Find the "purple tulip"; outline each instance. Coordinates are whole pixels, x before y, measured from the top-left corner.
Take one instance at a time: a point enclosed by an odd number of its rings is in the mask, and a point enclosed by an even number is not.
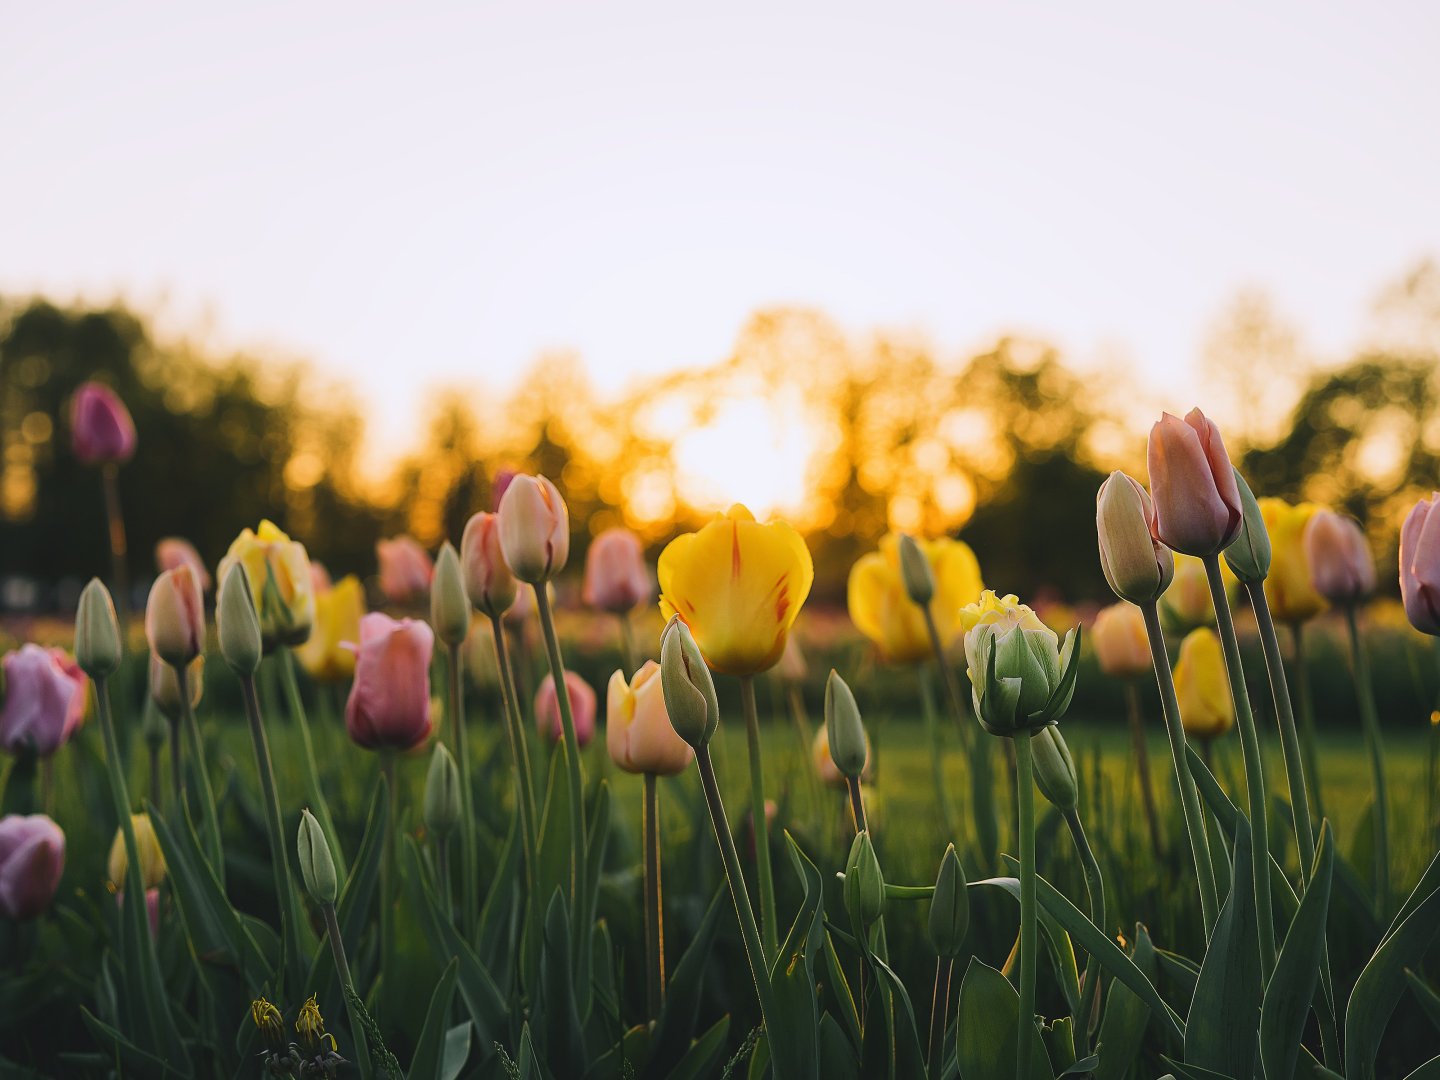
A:
[[[77,459],[88,465],[126,462],[134,455],[137,442],[136,430],[129,411],[112,389],[102,383],[92,381],[81,384],[71,402],[71,431],[72,449]]]
[[[64,833],[55,822],[43,814],[27,815],[14,814],[0,819],[0,915],[19,920],[34,918],[48,908],[57,890],[64,867],[65,843]]]
[[[28,750],[44,757],[50,756],[69,739],[84,717],[88,679],[62,650],[45,648],[32,643],[6,654],[2,660],[5,682],[5,701],[0,713],[0,747],[13,754]]]

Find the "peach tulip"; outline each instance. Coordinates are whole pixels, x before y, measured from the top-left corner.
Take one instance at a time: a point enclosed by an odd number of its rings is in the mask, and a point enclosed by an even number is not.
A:
[[[166,537],[157,542],[155,549],[155,557],[158,570],[162,573],[180,566],[189,566],[195,574],[203,592],[211,589],[212,579],[196,548],[186,539],[179,537]]]
[[[584,679],[574,672],[566,670],[565,677],[570,702],[577,743],[583,747],[591,741],[595,732],[597,705],[597,694]],[[563,724],[553,676],[548,674],[540,685],[534,699],[534,712],[537,729],[542,736],[555,744],[563,740]]]
[[[643,547],[638,536],[625,528],[612,528],[600,533],[591,543],[586,558],[583,598],[588,605],[612,613],[623,614],[649,599],[654,591],[644,559]]]
[[[506,564],[518,580],[533,584],[546,582],[566,565],[569,549],[569,524],[568,509],[557,487],[546,477],[522,474],[514,477],[506,487],[498,508],[500,543]]]
[[[187,664],[203,652],[206,632],[205,612],[200,580],[195,571],[188,563],[161,573],[152,586],[145,610],[145,631],[151,650],[164,661],[173,665]]]
[[[1108,606],[1098,613],[1090,631],[1100,668],[1108,675],[1119,678],[1140,678],[1151,672],[1152,663],[1144,615],[1139,608],[1129,603],[1123,602]]]
[[[377,540],[376,549],[379,568],[379,583],[381,591],[390,602],[403,605],[413,603],[428,591],[433,575],[433,563],[428,553],[409,535]]]
[[[79,387],[72,398],[70,415],[72,452],[83,464],[90,465],[127,462],[133,455],[137,445],[136,429],[129,411],[114,391],[103,383],[88,380]]]
[[[64,833],[52,819],[42,814],[26,815],[12,814],[0,819],[0,915],[17,920],[31,919],[45,911],[53,900],[63,872],[66,846]]]
[[[1196,407],[1183,420],[1166,412],[1153,427],[1148,442],[1148,463],[1151,493],[1156,514],[1155,536],[1176,551],[1200,557],[1218,553],[1235,540],[1244,521],[1241,498],[1232,467],[1217,426]]]
[[[89,680],[62,650],[44,648],[31,642],[5,655],[2,662],[5,688],[4,705],[0,712],[0,746],[10,753],[29,751],[46,758],[66,743],[83,720]]]
[[[1440,492],[1434,492],[1430,498],[1419,500],[1406,517],[1400,535],[1399,580],[1406,613],[1412,625],[1420,632],[1440,637],[1440,510]]]
[[[1303,544],[1315,590],[1332,603],[1340,605],[1353,604],[1370,595],[1374,590],[1376,583],[1375,565],[1364,533],[1354,520],[1322,508],[1312,516],[1303,533]]]
[[[345,713],[346,729],[352,740],[364,748],[409,751],[425,742],[432,730],[429,671],[433,648],[433,632],[427,624],[409,619],[396,620],[382,613],[369,613],[361,619],[354,678]]]
[[[847,603],[851,620],[889,662],[908,664],[928,660],[933,652],[923,610],[910,598],[903,580],[898,535],[891,532],[879,540],[879,550],[862,556],[852,567],[847,584]],[[969,546],[948,536],[933,540],[918,540],[915,544],[929,565],[934,581],[934,593],[929,606],[943,648],[960,632],[960,608],[979,599],[983,587],[978,561]]]
[[[694,759],[694,750],[675,731],[666,712],[659,664],[647,659],[627,685],[623,670],[613,672],[607,688],[606,741],[609,754],[616,765],[627,772],[675,775],[685,770]]]
[[[463,532],[460,556],[465,587],[471,603],[481,613],[493,617],[502,615],[514,605],[519,591],[517,582],[506,563],[501,549],[498,515],[481,511],[470,518]]]

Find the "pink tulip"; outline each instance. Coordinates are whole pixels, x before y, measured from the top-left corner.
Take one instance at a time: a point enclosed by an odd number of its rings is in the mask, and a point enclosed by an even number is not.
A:
[[[427,552],[411,536],[404,535],[393,538],[378,540],[376,547],[379,566],[379,579],[381,591],[392,603],[405,604],[414,602],[428,591],[433,573],[433,563]]]
[[[1365,535],[1355,521],[1327,509],[1320,509],[1314,513],[1305,527],[1302,539],[1314,589],[1333,604],[1343,605],[1356,603],[1372,593],[1376,584],[1375,566]]]
[[[1196,408],[1182,420],[1166,412],[1152,428],[1147,446],[1151,493],[1156,515],[1155,536],[1176,551],[1202,557],[1220,552],[1237,538],[1243,522],[1241,499],[1232,467],[1217,426]]]
[[[543,583],[565,567],[569,551],[569,511],[557,487],[548,478],[521,474],[515,477],[507,486],[498,510],[500,543],[506,563],[517,578],[531,584]]]
[[[311,560],[309,564],[309,570],[312,592],[317,596],[329,592],[333,587],[332,577],[325,566],[317,561]]]
[[[1428,499],[1421,499],[1408,514],[1400,533],[1399,578],[1404,606],[1412,625],[1420,632],[1440,637],[1440,513],[1435,510],[1440,504],[1440,492],[1436,492]]]
[[[145,618],[146,637],[152,651],[163,660],[173,665],[187,664],[203,652],[206,634],[204,603],[199,576],[189,564],[183,564],[161,573],[152,586],[146,605]]]
[[[502,469],[495,474],[491,487],[492,508],[498,511],[499,505],[510,484],[518,474],[514,469]]]
[[[27,644],[3,657],[5,699],[0,714],[0,746],[12,754],[28,750],[47,758],[68,741],[84,717],[88,680],[69,657],[59,649],[47,649],[35,644]]]
[[[588,744],[594,736],[597,710],[597,697],[594,690],[574,671],[565,671],[565,678],[570,700],[577,742],[582,747]],[[539,687],[533,702],[537,728],[541,735],[556,743],[563,738],[563,724],[553,676],[548,674]]]
[[[635,533],[623,528],[611,528],[594,537],[587,553],[583,593],[583,600],[593,607],[618,614],[626,612],[651,598],[653,591],[650,575],[644,560],[643,546]]]
[[[137,444],[136,430],[129,411],[112,389],[102,383],[91,381],[82,384],[72,397],[70,418],[72,450],[78,460],[87,465],[127,462],[133,455]]]
[[[64,868],[65,836],[57,824],[44,814],[24,815],[12,814],[0,819],[0,914],[12,919],[23,920],[35,917],[48,908],[57,890]]]
[[[505,562],[500,545],[498,516],[494,513],[478,512],[470,518],[464,530],[461,547],[461,565],[466,591],[472,605],[481,612],[492,617],[505,613],[516,601],[518,584]]]
[[[196,548],[186,539],[179,537],[166,537],[157,542],[155,550],[157,568],[161,573],[182,566],[188,566],[194,571],[203,593],[211,588],[212,579]]]
[[[348,735],[364,748],[410,750],[424,743],[431,733],[429,670],[434,642],[432,629],[425,623],[409,619],[396,620],[382,613],[368,613],[361,620],[354,679],[346,707],[345,719]]]

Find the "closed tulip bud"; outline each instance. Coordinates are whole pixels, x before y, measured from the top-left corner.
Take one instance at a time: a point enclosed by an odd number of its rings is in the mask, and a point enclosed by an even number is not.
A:
[[[1107,582],[1118,597],[1139,605],[1152,603],[1167,590],[1174,573],[1174,559],[1170,549],[1156,538],[1154,505],[1144,487],[1123,472],[1113,472],[1101,486],[1097,494],[1097,526],[1100,560]]]
[[[719,721],[719,708],[712,675],[685,622],[675,614],[667,624],[661,638],[661,667],[662,687],[666,711],[672,725],[681,738],[697,750],[706,746],[713,736]]]
[[[75,635],[75,656],[80,667],[92,678],[103,679],[114,673],[119,668],[122,652],[120,630],[110,593],[99,579],[91,579],[82,592],[77,609]]]
[[[955,959],[961,955],[970,920],[968,888],[962,865],[952,843],[948,845],[940,866],[929,912],[928,927],[930,939],[937,956],[943,959]]]
[[[447,645],[458,645],[463,643],[468,634],[470,621],[470,604],[466,593],[459,556],[454,547],[446,540],[436,561],[431,593],[431,621],[438,638]]]
[[[368,613],[361,621],[355,675],[345,712],[346,731],[357,744],[368,749],[410,750],[422,744],[433,731],[429,676],[433,647],[433,632],[427,624],[409,619],[395,620],[382,613]]]
[[[811,748],[811,759],[817,777],[824,785],[845,788],[847,781],[846,775],[836,766],[831,754],[828,730],[822,725],[815,733]],[[861,776],[862,781],[870,779],[868,734],[865,738],[867,765]],[[872,804],[876,794],[872,792],[871,797]]]
[[[127,462],[133,456],[137,443],[136,429],[129,411],[114,391],[103,383],[88,380],[79,387],[72,398],[70,415],[72,449],[77,459],[87,465]]]
[[[1440,510],[1440,492],[1436,492],[1428,499],[1421,499],[1407,515],[1400,534],[1399,577],[1404,607],[1411,624],[1420,632],[1440,637]]]
[[[1011,595],[999,597],[987,589],[979,602],[962,608],[961,617],[966,630],[965,647],[976,713],[983,727],[992,734],[1006,736],[1035,732],[1059,718],[1069,707],[1076,679],[1080,634],[1078,627],[1069,631],[1062,642],[1055,632],[1041,622],[1033,610]]]
[[[1374,562],[1364,533],[1355,521],[1329,510],[1321,509],[1312,516],[1305,529],[1303,541],[1314,587],[1320,595],[1336,605],[1352,605],[1368,597],[1375,590],[1376,576]]]
[[[602,532],[593,539],[587,552],[582,599],[590,606],[618,614],[625,613],[650,599],[653,594],[651,578],[645,563],[643,545],[635,533],[623,528],[612,528]]]
[[[532,584],[542,584],[565,567],[569,549],[569,519],[566,504],[554,484],[544,476],[516,475],[506,488],[498,509],[500,545],[507,565],[517,579]]]
[[[1272,558],[1272,550],[1267,528],[1258,502],[1241,474],[1234,469],[1234,479],[1239,493],[1242,512],[1242,525],[1238,537],[1224,552],[1226,563],[1239,581],[1247,584],[1262,581],[1268,576]]]
[[[594,737],[598,704],[596,693],[581,676],[572,671],[565,671],[565,679],[578,746],[587,746]],[[553,675],[547,675],[537,689],[533,709],[538,733],[553,743],[559,743],[563,737],[563,720]]]
[[[497,514],[482,512],[472,516],[467,523],[462,537],[461,558],[465,588],[472,605],[482,613],[492,617],[502,616],[517,601],[518,583],[506,563],[500,546],[499,525]]]
[[[1043,729],[1031,738],[1035,780],[1043,796],[1063,813],[1074,810],[1078,803],[1078,784],[1074,762],[1064,738],[1054,725]]]
[[[191,567],[183,565],[160,574],[151,588],[145,611],[145,631],[151,650],[165,662],[175,665],[186,665],[203,651],[205,635],[205,620],[203,598],[199,581]]]
[[[302,817],[298,832],[297,849],[303,883],[306,890],[315,902],[324,905],[334,904],[338,898],[339,884],[336,869],[328,842],[318,821],[307,808],[302,810]]]
[[[177,722],[183,717],[183,702],[180,694],[178,677],[175,667],[152,653],[150,659],[150,695],[160,714],[173,723]],[[187,666],[187,685],[191,708],[198,706],[203,694],[203,674],[204,656],[197,656]]]
[[[899,535],[899,557],[902,581],[908,596],[913,603],[922,607],[928,605],[934,597],[935,589],[935,577],[929,561],[914,538],[907,534]]]
[[[1216,425],[1197,408],[1181,419],[1166,412],[1151,430],[1148,446],[1148,464],[1155,509],[1155,535],[1175,551],[1202,557],[1220,552],[1234,541],[1243,525],[1243,509],[1234,470]]]
[[[616,765],[627,772],[675,775],[685,770],[694,759],[693,749],[676,732],[667,715],[660,665],[648,659],[627,685],[623,671],[613,672],[607,688],[606,741],[609,754]]]
[[[174,669],[156,660],[152,654],[152,699],[148,707],[143,710],[142,721],[142,738],[148,750],[157,753],[163,748],[169,736],[169,722],[154,701],[153,682],[155,667],[167,671],[173,679]]]
[[[166,875],[166,865],[163,853],[149,816],[143,813],[131,815],[131,823],[135,836],[143,885],[147,889],[159,887]],[[108,869],[109,879],[116,889],[123,889],[128,868],[128,858],[122,830],[117,828],[108,856]]]
[[[885,881],[867,829],[861,830],[854,839],[846,863],[843,892],[846,909],[855,928],[868,928],[883,915],[885,903]]]
[[[410,604],[422,597],[431,584],[434,568],[428,553],[409,535],[377,540],[376,546],[380,588],[385,597],[393,604]]]
[[[1120,602],[1102,609],[1096,616],[1091,628],[1090,635],[1101,670],[1106,674],[1118,678],[1138,678],[1150,673],[1152,663],[1144,617],[1139,608],[1129,602]]]
[[[1223,734],[1234,726],[1235,714],[1220,639],[1209,628],[1200,628],[1191,632],[1182,642],[1173,675],[1183,728],[1192,737],[1209,740]]]
[[[423,813],[426,827],[442,841],[459,825],[462,817],[460,778],[455,760],[444,744],[437,743],[431,755],[424,794]]]
[[[854,695],[844,680],[832,669],[827,681],[825,699],[825,724],[830,757],[841,774],[850,778],[860,778],[865,768],[868,757],[868,745],[862,719]]]
[[[235,562],[228,567],[222,578],[216,605],[217,632],[220,650],[226,662],[235,673],[243,678],[255,674],[262,656],[262,631],[246,569],[242,563]]]
[[[59,826],[44,814],[25,815],[12,814],[0,819],[0,915],[16,920],[28,920],[44,912],[51,904],[63,873],[65,854],[65,836]]]
[[[48,758],[68,741],[83,720],[89,681],[61,650],[44,648],[30,642],[4,655],[0,665],[4,678],[4,702],[0,712],[0,747],[13,754],[26,752]]]

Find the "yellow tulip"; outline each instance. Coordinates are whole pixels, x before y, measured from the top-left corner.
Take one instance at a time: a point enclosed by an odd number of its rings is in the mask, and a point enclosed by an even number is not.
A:
[[[1182,642],[1173,675],[1184,730],[1190,736],[1207,740],[1222,735],[1233,727],[1235,720],[1234,707],[1229,688],[1220,640],[1212,630],[1202,627],[1191,632]]]
[[[847,599],[850,616],[856,627],[875,644],[884,658],[895,663],[915,663],[929,658],[932,650],[922,610],[909,597],[901,574],[898,534],[890,533],[881,539],[878,551],[864,555],[854,564],[848,580]],[[945,538],[916,542],[932,569],[936,591],[930,606],[942,645],[948,645],[960,630],[960,608],[977,600],[983,588],[978,562],[970,547],[957,539]]]
[[[1181,635],[1201,626],[1216,626],[1216,619],[1209,589],[1208,578],[1203,561],[1198,557],[1176,553],[1174,579],[1158,601],[1159,612],[1167,630]]]
[[[1328,603],[1314,588],[1303,540],[1305,529],[1311,518],[1322,506],[1308,502],[1291,505],[1278,498],[1266,497],[1258,500],[1262,516],[1271,541],[1273,554],[1270,571],[1264,583],[1264,590],[1273,618],[1278,621],[1294,623],[1308,620],[1326,609]]]
[[[360,621],[366,612],[363,587],[357,577],[349,575],[331,587],[315,595],[315,622],[309,639],[296,649],[295,656],[312,677],[321,681],[340,681],[353,677],[356,655],[354,650],[342,647],[342,642],[358,646],[360,638]]]
[[[245,568],[256,610],[260,618],[264,648],[268,652],[278,644],[299,645],[307,639],[315,620],[315,600],[309,562],[305,549],[268,520],[263,520],[256,532],[246,528],[231,545],[218,570],[218,578],[223,581],[231,565],[238,563]]]
[[[131,819],[141,866],[141,876],[145,889],[157,888],[166,876],[166,863],[148,814],[133,814]],[[111,882],[117,890],[124,888],[128,864],[128,859],[122,831],[117,829],[108,857],[108,871]]]
[[[813,562],[802,537],[785,522],[757,523],[747,507],[737,504],[696,532],[679,536],[663,549],[658,564],[661,610],[667,620],[677,613],[686,623],[709,667],[716,672],[744,676],[768,670],[782,656],[790,629],[814,582]]]

